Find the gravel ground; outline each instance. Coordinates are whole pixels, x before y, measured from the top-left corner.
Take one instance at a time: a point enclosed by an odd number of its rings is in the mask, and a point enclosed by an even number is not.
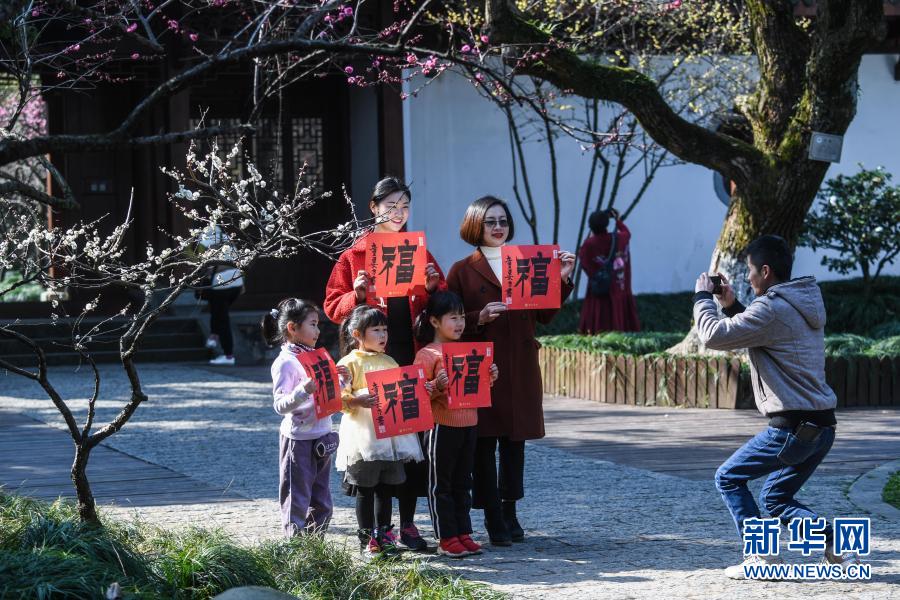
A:
[[[427,557],[471,579],[487,582],[517,598],[734,598],[835,598],[886,599],[900,596],[900,523],[873,517],[873,553],[866,562],[872,566],[872,582],[735,582],[724,578],[722,568],[740,560],[740,542],[712,481],[692,481],[601,461],[581,458],[560,450],[528,444],[526,471],[528,497],[520,504],[519,517],[529,534],[526,542],[509,548],[487,549],[484,555],[457,561]],[[222,527],[247,542],[280,535],[277,495],[278,416],[271,409],[270,386],[189,365],[150,364],[139,367],[148,400],[123,430],[108,440],[109,446],[207,482],[227,487],[248,499],[243,503],[176,505],[144,508],[110,507],[112,514],[137,513],[147,520],[172,527],[193,524]],[[61,428],[63,420],[35,384],[12,375],[0,375],[0,408],[19,411]],[[826,516],[866,516],[846,498],[851,478],[815,476],[800,494]],[[92,386],[89,372],[60,367],[51,371],[51,380],[71,403],[77,416],[83,413]],[[105,421],[118,412],[128,394],[127,380],[115,366],[105,366],[97,422]],[[355,526],[351,500],[340,493],[338,473],[333,473],[332,486],[336,509],[330,537],[353,547]],[[431,534],[424,498],[417,519],[423,533]],[[479,511],[473,514],[477,537],[485,539]],[[787,562],[811,562],[797,553],[786,553]]]

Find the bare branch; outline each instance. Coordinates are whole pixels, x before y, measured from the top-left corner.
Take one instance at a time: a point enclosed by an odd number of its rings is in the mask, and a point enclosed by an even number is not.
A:
[[[38,364],[37,374],[13,367],[10,371],[22,375],[39,383],[63,417],[71,436],[76,443],[80,443],[81,436],[74,418],[68,406],[47,378],[47,370],[46,357],[42,348],[30,338],[3,325],[0,325],[0,335],[9,339],[14,339],[29,347],[34,354]],[[8,362],[3,361],[5,367],[12,367]]]

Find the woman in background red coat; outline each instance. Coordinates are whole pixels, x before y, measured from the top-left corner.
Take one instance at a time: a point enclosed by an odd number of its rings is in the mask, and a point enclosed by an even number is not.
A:
[[[612,277],[608,294],[597,296],[590,293],[590,284],[582,306],[578,332],[585,334],[594,334],[606,331],[640,331],[640,323],[635,300],[631,289],[630,232],[614,208],[609,211],[598,211],[591,214],[589,223],[592,233],[583,244],[578,253],[581,268],[589,278],[606,265],[612,246],[613,235],[607,231],[610,215],[616,219],[616,247],[614,256],[610,259],[613,263]]]

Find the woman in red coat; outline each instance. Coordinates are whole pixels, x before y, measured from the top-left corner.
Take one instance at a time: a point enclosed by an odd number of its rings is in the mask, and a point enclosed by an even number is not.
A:
[[[630,232],[614,208],[609,211],[597,211],[591,214],[589,223],[592,233],[583,244],[579,251],[580,266],[589,279],[598,271],[606,266],[607,259],[612,261],[612,268],[609,292],[601,296],[592,295],[590,285],[582,306],[579,328],[581,334],[594,334],[606,331],[640,331],[640,323],[635,300],[631,287],[631,269],[629,243],[630,239]],[[613,236],[607,230],[611,215],[616,219],[615,252],[611,258]]]
[[[425,285],[414,289],[411,296],[383,299],[368,294],[369,281],[365,263],[366,234],[349,249],[342,253],[334,267],[326,287],[324,310],[329,319],[339,324],[360,304],[370,303],[382,309],[388,316],[388,342],[386,353],[401,365],[412,365],[417,349],[413,332],[414,319],[427,305],[429,294],[447,287],[443,274],[429,251],[427,258]],[[409,216],[411,195],[407,186],[396,177],[386,177],[377,183],[368,204],[376,223],[373,231],[377,233],[395,233],[404,230]],[[425,462],[407,462],[406,467],[407,480],[397,488],[400,517],[400,541],[410,549],[423,550],[427,546],[414,524],[414,520],[417,498],[426,496],[427,466]],[[350,486],[347,491],[352,494],[356,491]]]
[[[524,440],[543,438],[542,383],[538,361],[539,344],[535,338],[536,322],[549,323],[557,310],[509,310],[501,301],[501,247],[513,237],[514,227],[509,209],[502,200],[489,196],[477,200],[468,207],[460,231],[462,239],[476,247],[474,254],[455,263],[448,274],[448,287],[462,297],[466,312],[466,341],[493,341],[495,362],[499,369],[499,378],[491,389],[492,407],[478,410],[478,436],[473,475],[473,507],[484,509],[485,525],[492,545],[508,545],[512,541],[522,541],[525,535],[516,517],[516,501],[524,497]],[[561,302],[572,292],[571,279],[575,258],[569,251],[560,254],[562,282]],[[499,479],[497,468],[498,445],[499,449]]]

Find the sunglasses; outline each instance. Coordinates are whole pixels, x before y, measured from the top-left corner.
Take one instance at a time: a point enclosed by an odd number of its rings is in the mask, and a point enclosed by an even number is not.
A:
[[[484,220],[484,227],[491,229],[495,227],[508,228],[510,222],[506,219],[502,219],[498,220]]]

